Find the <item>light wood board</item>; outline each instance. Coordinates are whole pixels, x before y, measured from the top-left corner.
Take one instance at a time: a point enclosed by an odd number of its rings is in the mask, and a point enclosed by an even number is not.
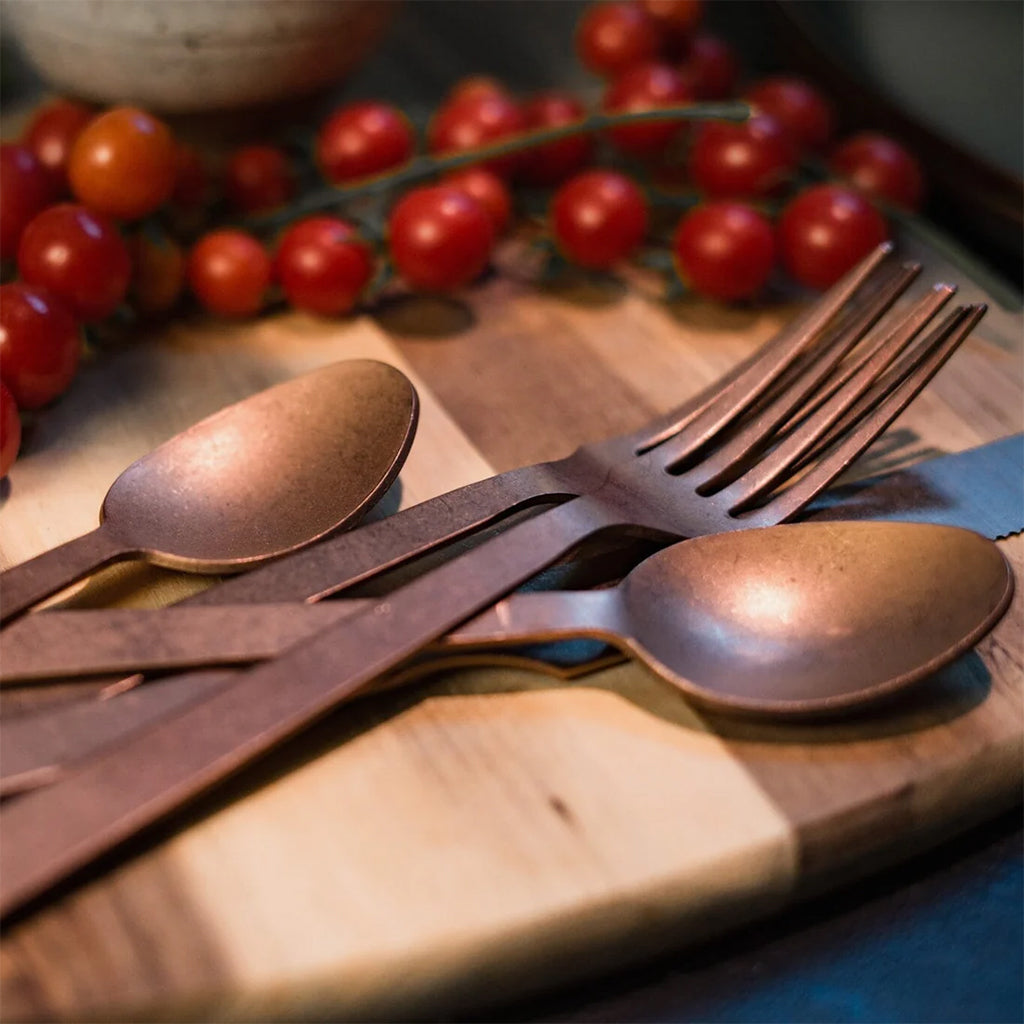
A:
[[[567,685],[527,671],[475,668],[347,708],[87,882],[6,930],[0,950],[5,1019],[280,1019],[319,1014],[335,1019],[403,1019],[485,1009],[489,1002],[568,982],[664,949],[682,947],[900,857],[997,812],[1020,798],[1022,753],[1022,595],[977,651],[883,714],[832,725],[758,725],[704,716],[642,668],[624,664]],[[577,443],[634,427],[717,377],[793,314],[791,305],[729,310],[690,298],[668,306],[636,288],[583,280],[541,289],[506,275],[489,278],[458,300],[406,299],[389,302],[375,316],[336,322],[283,313],[249,324],[179,323],[93,361],[66,397],[40,417],[13,472],[0,514],[0,558],[8,565],[91,527],[108,484],[132,459],[218,406],[315,365],[342,358],[383,358],[410,374],[424,403],[419,433],[396,496],[404,506],[498,470],[566,453]],[[997,309],[867,460],[867,469],[960,449],[1022,429],[1020,319]],[[197,585],[170,572],[121,570],[120,598],[164,603]],[[1001,543],[1020,573],[1024,552],[1018,536]]]

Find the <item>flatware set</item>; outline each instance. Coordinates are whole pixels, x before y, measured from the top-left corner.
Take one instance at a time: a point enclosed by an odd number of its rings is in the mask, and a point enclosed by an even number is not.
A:
[[[255,477],[276,475],[258,455],[242,458],[246,437],[297,421],[284,411],[286,385],[227,410],[141,460],[112,488],[104,507],[105,523],[131,523],[96,547],[100,562],[128,553],[179,567],[217,571],[253,568],[163,612],[135,616],[136,638],[153,631],[154,655],[95,661],[93,671],[132,671],[264,659],[252,667],[198,685],[188,674],[161,683],[195,687],[195,698],[55,775],[53,784],[9,800],[0,811],[0,913],[9,913],[304,729],[332,709],[411,663],[426,648],[589,635],[616,642],[694,700],[713,710],[786,716],[834,713],[876,700],[925,676],[974,644],[999,619],[1012,593],[1012,574],[995,545],[974,534],[946,527],[875,524],[805,524],[766,529],[791,520],[855,460],[917,395],[974,328],[985,308],[971,305],[941,314],[955,288],[939,284],[914,301],[895,305],[921,268],[887,268],[888,247],[881,247],[778,336],[715,385],[633,434],[585,446],[563,460],[510,471],[306,547],[368,508],[395,479],[412,441],[417,405],[407,381],[372,364],[338,364],[334,386],[352,407],[332,426],[324,398],[316,430],[327,433],[352,419],[385,425],[383,446],[369,429],[339,458],[293,467],[287,436],[278,450],[285,495],[321,481],[342,484],[343,500],[325,503],[314,528],[278,536],[271,523],[300,518],[298,506],[263,505],[260,521],[273,536],[257,549],[231,542],[242,531],[216,498],[213,479],[241,480],[240,509]],[[506,596],[589,540],[643,537],[663,546],[613,589]],[[99,563],[56,552],[0,576],[6,622]],[[464,538],[478,543],[342,616],[310,604]],[[133,505],[137,491],[164,494],[168,476],[186,482],[194,468],[208,530],[174,526],[170,543],[163,541],[161,501]],[[65,613],[42,610],[10,628],[3,641],[13,651],[22,636]],[[528,509],[533,513],[479,540],[476,533]],[[269,628],[270,602],[284,603],[272,643]],[[375,408],[375,386],[385,400],[386,414]],[[32,640],[21,652],[31,663]]]

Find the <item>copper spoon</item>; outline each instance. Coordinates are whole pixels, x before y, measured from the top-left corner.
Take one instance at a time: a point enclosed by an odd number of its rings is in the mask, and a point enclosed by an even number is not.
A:
[[[1013,573],[996,545],[978,534],[959,528],[909,523],[839,522],[799,524],[705,536],[668,547],[642,561],[617,587],[591,591],[553,591],[515,594],[458,628],[387,683],[405,682],[442,667],[458,666],[467,649],[586,636],[606,640],[627,651],[700,704],[715,710],[776,717],[817,716],[855,709],[889,695],[934,672],[974,645],[1001,617],[1013,593]],[[153,611],[52,613],[14,627],[11,634],[75,619],[129,629],[120,657],[136,648],[148,668],[155,656],[141,653],[147,643],[163,651],[161,667],[184,660],[191,664],[266,658],[367,603],[343,600],[311,606],[231,606]],[[232,674],[210,673],[150,683],[122,697],[9,720],[3,724],[3,791],[13,792],[57,779],[61,761],[84,755],[223,685]],[[31,658],[30,647],[58,644],[58,631],[36,636],[21,660]],[[74,641],[88,647],[87,630]]]
[[[143,558],[156,565],[198,573],[238,572],[306,546],[360,517],[385,493],[398,474],[411,445],[418,416],[418,399],[410,382],[398,369],[370,359],[337,362],[270,388],[215,413],[137,460],[115,480],[104,499],[99,527],[0,574],[0,621],[7,621],[102,566],[130,558]]]
[[[792,526],[708,536],[667,547],[640,563],[615,589],[516,593],[442,638],[416,666],[416,675],[432,668],[440,655],[586,636],[605,640],[623,648],[701,701],[724,708],[753,695],[773,713],[785,712],[796,699],[804,711],[818,711],[858,694],[857,701],[898,679],[901,686],[962,649],[956,645],[1001,612],[1013,589],[1009,569],[995,545],[976,534],[955,528],[908,529],[906,524],[838,523]],[[23,620],[0,634],[0,680],[3,684],[96,674],[241,665],[274,657],[294,643],[373,603],[371,599],[344,599],[317,603],[56,611]],[[868,601],[876,585],[892,596],[892,608]],[[851,666],[838,641],[861,652]],[[878,657],[871,652],[880,643],[897,648]],[[915,627],[916,616],[931,621],[931,629]],[[896,643],[893,632],[907,634]]]

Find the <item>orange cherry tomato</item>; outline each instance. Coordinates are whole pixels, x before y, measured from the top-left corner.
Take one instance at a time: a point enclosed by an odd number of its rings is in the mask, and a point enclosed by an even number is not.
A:
[[[100,114],[82,130],[72,148],[68,168],[69,182],[76,197],[91,209],[122,220],[136,220],[156,210],[171,196],[176,180],[176,146],[170,130],[160,121],[143,111],[133,107],[117,107]]]

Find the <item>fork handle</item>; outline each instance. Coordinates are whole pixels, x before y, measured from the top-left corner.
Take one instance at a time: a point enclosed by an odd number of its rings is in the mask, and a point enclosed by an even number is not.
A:
[[[0,623],[6,623],[35,605],[88,575],[92,571],[131,555],[133,551],[114,536],[102,524],[91,531],[61,544],[0,573]]]
[[[260,568],[232,578],[179,602],[183,605],[301,601],[317,601],[493,523],[508,514],[546,501],[563,500],[576,495],[566,485],[565,460],[514,469],[464,486],[329,539]]]
[[[365,611],[328,628],[271,661],[242,674],[227,687],[96,756],[62,781],[12,802],[0,812],[0,914],[5,915],[86,864],[279,745],[459,623],[524,582],[595,533],[626,524],[602,505],[583,496],[544,512],[410,582]]]

